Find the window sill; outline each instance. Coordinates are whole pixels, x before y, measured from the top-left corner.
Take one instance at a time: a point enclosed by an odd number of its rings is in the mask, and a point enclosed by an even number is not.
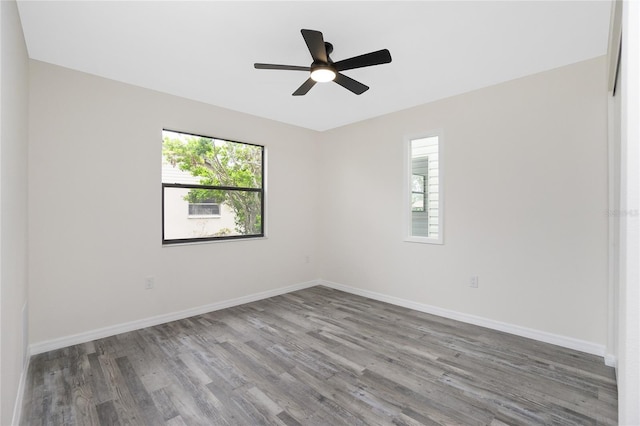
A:
[[[193,241],[170,243],[163,243],[161,247],[176,247],[194,245],[199,245],[214,244],[234,242],[245,241],[265,240],[269,238],[266,236],[259,236],[257,237],[235,238],[220,239],[201,241]]]
[[[405,237],[403,242],[417,243],[424,244],[428,244],[443,245],[443,239],[441,238],[425,237],[418,237],[413,236],[409,237]]]

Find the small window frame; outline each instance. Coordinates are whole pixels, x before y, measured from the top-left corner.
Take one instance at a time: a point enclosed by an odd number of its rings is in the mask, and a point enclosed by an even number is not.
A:
[[[441,245],[444,244],[444,172],[443,167],[444,163],[443,134],[442,129],[428,131],[404,136],[403,151],[404,164],[403,171],[403,226],[404,242]],[[414,174],[412,164],[412,141],[431,137],[438,137],[438,143],[438,233],[437,237],[419,236],[412,235],[412,217],[413,213],[412,204],[412,186]],[[425,188],[425,199],[427,199],[427,192]],[[425,208],[428,210],[428,203]],[[427,177],[424,181],[429,181]],[[430,202],[425,200],[426,203]]]
[[[187,214],[188,219],[216,218],[221,217],[220,210],[221,212],[221,206],[219,203],[212,202],[208,203],[189,203],[188,206],[188,216]],[[217,213],[192,213],[192,208],[196,211],[198,207],[202,207],[204,206],[211,206],[213,210],[217,210]]]

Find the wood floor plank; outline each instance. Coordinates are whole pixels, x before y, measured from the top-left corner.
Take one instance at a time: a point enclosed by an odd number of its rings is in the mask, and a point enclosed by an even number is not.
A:
[[[156,407],[151,397],[144,386],[127,357],[123,356],[116,359],[116,363],[122,375],[125,384],[129,390],[134,402],[140,413],[142,418],[149,423],[158,424],[162,423],[163,419],[159,411]]]
[[[167,422],[170,420],[180,416],[180,413],[167,393],[167,390],[164,388],[152,391],[150,395],[153,400],[155,405],[161,413],[163,419]]]
[[[175,378],[176,383],[169,388],[170,395],[175,406],[184,419],[190,418],[193,424],[208,424],[206,423],[225,425],[229,424],[222,414],[223,410],[220,401],[215,398],[208,390],[206,385],[201,385],[197,377],[193,375],[189,369],[180,359],[175,359],[172,371]]]
[[[282,412],[278,414],[278,418],[284,422],[287,426],[301,426],[301,423],[300,423],[285,411]]]
[[[121,424],[118,417],[113,401],[108,401],[97,404],[96,407],[98,421],[101,426],[116,426]]]
[[[380,425],[391,423],[395,417],[399,415],[400,411],[397,407],[366,392],[355,375],[350,376],[342,375],[337,375],[325,380],[317,377],[301,369],[294,369],[291,373],[294,377],[301,381],[310,385],[321,394],[323,398],[333,400],[339,407],[347,407],[351,413],[353,424]]]
[[[617,389],[614,371],[595,356],[349,294],[317,285],[300,291],[32,356],[27,377],[21,425],[152,425],[156,426],[264,425],[408,425],[615,425],[617,421]]]

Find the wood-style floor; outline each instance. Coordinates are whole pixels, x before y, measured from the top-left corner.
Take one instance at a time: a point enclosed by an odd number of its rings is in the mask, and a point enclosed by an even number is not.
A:
[[[319,286],[272,298],[33,356],[30,364],[22,418],[22,425],[443,425],[614,425],[617,421],[617,397],[614,370],[604,365],[602,358],[442,318]]]

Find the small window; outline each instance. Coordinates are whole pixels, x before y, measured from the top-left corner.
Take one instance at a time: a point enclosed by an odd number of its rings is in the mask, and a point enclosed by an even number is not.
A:
[[[189,211],[189,217],[200,217],[207,216],[216,217],[220,216],[220,206],[213,200],[203,200],[203,202],[193,203],[189,203],[188,207]]]
[[[164,130],[162,149],[162,240],[165,244],[264,237],[264,146],[172,131]]]
[[[443,214],[442,191],[442,174],[441,167],[442,161],[441,138],[439,134],[435,133],[413,138],[407,138],[405,143],[406,157],[406,202],[406,241],[441,244],[443,240],[442,218]]]

